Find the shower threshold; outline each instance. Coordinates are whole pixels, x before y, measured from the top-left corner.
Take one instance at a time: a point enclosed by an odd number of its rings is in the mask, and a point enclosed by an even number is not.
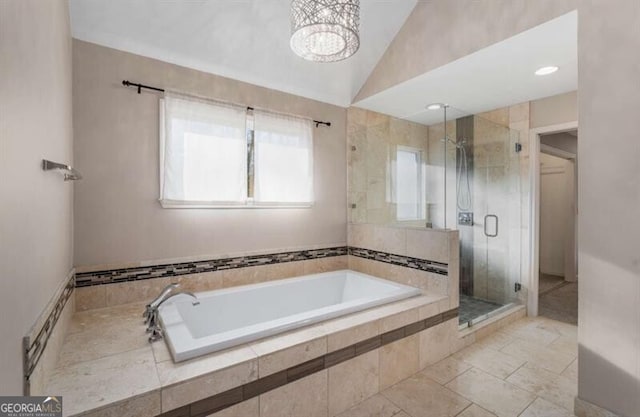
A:
[[[459,324],[459,331],[473,326],[490,318],[500,314],[516,306],[516,303],[509,303],[501,306],[497,305],[496,304],[496,308],[490,311],[476,316],[470,319],[461,320]],[[461,318],[463,317],[461,314]]]

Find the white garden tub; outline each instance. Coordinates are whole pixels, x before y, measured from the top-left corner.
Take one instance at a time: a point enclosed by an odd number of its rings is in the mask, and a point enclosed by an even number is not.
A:
[[[188,296],[177,296],[160,307],[160,317],[166,340],[175,362],[178,362],[325,320],[420,294],[419,289],[349,270],[342,270],[225,289],[198,293],[200,304],[194,306]]]

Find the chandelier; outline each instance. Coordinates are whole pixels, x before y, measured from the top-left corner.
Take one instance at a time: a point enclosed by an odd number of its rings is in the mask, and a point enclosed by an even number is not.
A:
[[[334,62],[349,58],[359,49],[359,0],[292,0],[291,13],[291,35],[290,46],[295,53],[306,60],[318,62]]]

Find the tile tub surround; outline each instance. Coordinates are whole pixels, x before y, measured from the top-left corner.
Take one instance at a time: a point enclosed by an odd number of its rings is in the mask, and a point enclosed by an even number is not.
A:
[[[160,263],[152,265],[81,272],[76,273],[76,287],[82,287],[159,278],[229,270],[233,269],[259,266],[326,258],[347,255],[347,246],[274,253],[230,257],[224,258],[173,263]]]
[[[62,345],[64,335],[67,329],[74,310],[73,294],[75,285],[74,280],[75,272],[72,268],[63,284],[54,295],[49,303],[23,340],[23,368],[24,384],[23,391],[25,395],[37,395],[43,393],[44,383],[46,376],[54,366]]]
[[[449,297],[451,309],[459,306],[459,231],[411,227],[388,226],[364,224],[348,224],[349,263],[349,269],[392,280],[405,284],[418,287],[429,293],[436,293]],[[386,259],[375,256],[356,256],[357,251],[352,248],[358,248],[372,253],[381,252],[389,253]],[[418,263],[423,262],[425,267],[415,268],[399,262],[387,262],[396,258],[400,259],[417,260]]]
[[[424,356],[440,355],[429,359],[434,362],[449,354],[451,350],[441,352],[433,348],[434,341],[419,336],[436,328],[450,341],[457,332],[457,311],[449,309],[449,300],[439,295],[424,295],[368,310],[174,365],[164,342],[148,344],[140,318],[142,302],[75,313],[57,367],[47,382],[47,390],[64,396],[68,415],[95,415],[134,415],[126,409],[148,411],[133,413],[137,416],[156,415],[160,412],[178,416],[187,408],[194,415],[208,415],[221,408],[258,396],[262,415],[271,415],[275,411],[268,404],[290,404],[292,409],[279,415],[295,415],[308,406],[288,396],[286,401],[278,400],[292,391],[295,397],[320,406],[337,414],[379,391],[379,380],[400,380],[418,371],[420,360],[412,360],[412,366],[401,366],[406,360],[404,353],[413,350]],[[350,378],[357,378],[373,385],[346,392],[327,388],[328,381],[343,387],[350,386]],[[223,411],[220,415],[238,409],[254,409],[250,399]],[[319,395],[308,399],[297,390],[310,388]],[[131,384],[122,384],[123,380],[132,380]]]
[[[430,272],[446,276],[448,273],[447,264],[445,263],[398,255],[395,254],[368,249],[353,247],[348,247],[348,253],[349,255],[361,258],[373,260],[385,263],[418,270]]]
[[[213,261],[180,262],[181,267],[177,269],[172,264],[160,263],[155,265],[136,266],[108,270],[88,271],[76,274],[87,280],[94,279],[102,284],[80,286],[76,288],[76,306],[79,311],[115,306],[135,302],[148,301],[156,297],[165,286],[172,282],[177,282],[184,289],[196,292],[213,290],[323,272],[348,269],[347,247],[339,247],[335,249],[317,249],[292,252],[287,252],[288,256],[252,255],[237,257],[220,258]],[[201,262],[209,264],[211,269],[217,267],[220,269],[203,272],[203,267],[196,269],[195,265]],[[130,274],[129,278],[114,282],[109,280],[110,272],[112,277],[121,274]],[[245,263],[237,262],[238,258],[253,258]],[[154,275],[150,276],[142,272],[154,269]],[[260,258],[260,262],[257,266],[251,263]],[[266,263],[265,259],[273,263]]]
[[[396,255],[431,261],[437,263],[447,264],[454,260],[459,259],[459,244],[458,231],[445,229],[433,229],[422,227],[389,226],[364,223],[356,224],[351,222],[348,226],[348,246],[390,253]]]
[[[316,248],[264,254],[247,254],[209,259],[196,258],[186,261],[156,261],[155,263],[133,264],[126,267],[81,267],[76,275],[76,307],[82,311],[153,299],[169,282],[179,282],[183,288],[194,291],[205,291],[316,273],[347,269],[349,265],[347,255],[400,267],[409,274],[421,271],[440,276],[429,288],[422,289],[434,290],[437,281],[441,285],[447,282],[446,277],[451,269],[447,263],[441,261],[442,257],[434,253],[439,260],[432,260],[424,257],[428,252],[417,258],[415,250],[403,255],[374,249],[370,247],[335,246],[328,248]],[[449,248],[439,249],[448,256]],[[438,241],[434,244],[450,244],[443,241]],[[394,279],[383,275],[374,274],[383,278]]]
[[[175,263],[159,264],[153,265],[82,272],[76,273],[76,287],[87,287],[100,285],[186,275],[278,264],[344,256],[348,254],[360,257],[445,275],[447,274],[447,264],[439,262],[363,248],[342,246],[331,248],[247,256],[225,258],[210,260]]]

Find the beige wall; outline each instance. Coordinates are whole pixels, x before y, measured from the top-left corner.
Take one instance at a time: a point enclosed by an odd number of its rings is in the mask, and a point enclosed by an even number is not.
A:
[[[574,257],[571,249],[574,238],[574,201],[575,197],[574,182],[574,165],[572,161],[546,154],[541,154],[540,203],[540,233],[539,268],[540,272],[564,277],[572,282],[576,277],[566,276],[565,263],[573,263]]]
[[[535,128],[554,125],[578,120],[577,108],[578,102],[577,91],[574,91],[554,96],[531,101],[530,110],[530,118],[531,128]]]
[[[397,84],[436,68],[554,18],[575,9],[578,0],[489,0],[484,1],[470,0],[431,0],[419,2],[378,63],[354,100],[356,102]]]
[[[86,177],[75,189],[75,265],[112,264],[140,261],[330,244],[344,244],[346,240],[346,109],[119,51],[80,41],[73,40],[75,156],[77,165]],[[161,209],[158,200],[158,94],[145,92],[137,96],[135,89],[125,88],[120,83],[125,79],[205,96],[330,121],[333,126],[315,128],[315,205],[310,209]]]
[[[579,299],[579,397],[622,416],[640,416],[640,219],[640,137],[637,125],[640,102],[640,5],[637,0],[584,0],[579,7],[579,39],[578,52],[579,74],[579,127],[580,143],[578,151],[579,169],[579,266],[580,276]]]
[[[22,393],[22,339],[67,276],[72,266],[72,203],[73,183],[64,181],[59,173],[41,171],[41,160],[45,158],[64,163],[72,163],[71,48],[71,42],[67,1],[61,0],[41,1],[35,0],[5,0],[0,3],[0,193],[3,197],[0,201],[0,311],[2,334],[0,341],[0,395],[18,395]]]
[[[572,154],[577,155],[578,142],[577,137],[567,132],[556,133],[557,134],[544,135],[540,136],[540,140],[541,144],[547,145],[552,147]],[[573,120],[577,120],[577,111],[576,114],[576,118]],[[576,105],[577,108],[577,102]]]

